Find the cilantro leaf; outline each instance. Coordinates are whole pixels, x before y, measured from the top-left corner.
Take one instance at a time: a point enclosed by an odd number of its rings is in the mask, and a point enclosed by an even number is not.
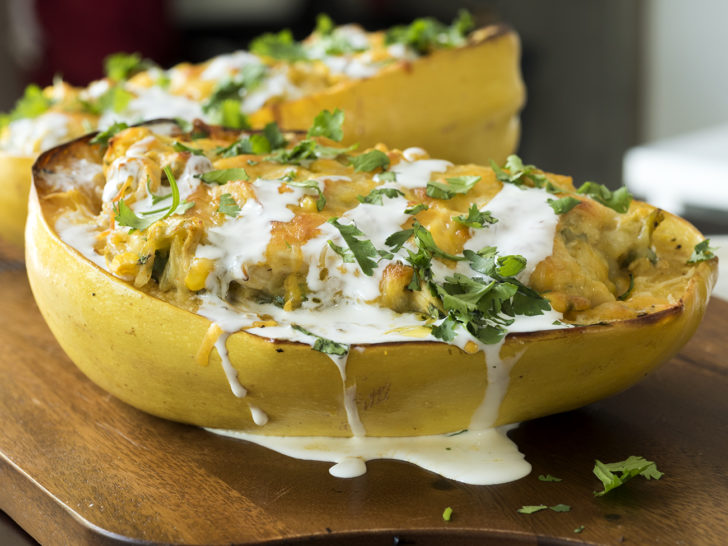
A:
[[[351,165],[354,166],[356,172],[370,172],[378,168],[386,169],[390,163],[389,157],[382,151],[374,149],[349,159]]]
[[[544,174],[539,172],[537,168],[533,165],[525,165],[519,156],[513,155],[509,155],[506,160],[505,167],[506,171],[501,168],[492,160],[490,162],[491,167],[494,171],[498,180],[504,183],[510,183],[519,186],[529,183],[532,187],[543,188],[554,191],[555,188]]]
[[[630,271],[629,276],[629,284],[628,288],[624,293],[617,297],[617,300],[622,301],[624,301],[628,299],[634,287],[634,277],[632,273]]]
[[[558,478],[549,474],[543,475],[543,474],[538,476],[538,480],[540,481],[547,482],[560,482],[563,480],[560,478]]]
[[[271,152],[271,144],[267,136],[261,133],[256,133],[247,135],[227,146],[218,148],[214,151],[220,156],[225,157],[233,157],[239,155],[248,155],[246,154],[262,155]]]
[[[543,510],[547,509],[549,507],[546,505],[526,505],[516,510],[520,513],[525,514],[531,514]]]
[[[26,88],[22,97],[18,99],[13,110],[9,113],[8,120],[11,121],[27,118],[35,118],[46,112],[53,102],[50,98],[46,97],[41,88],[34,84],[29,84]]]
[[[307,134],[309,136],[322,136],[338,142],[342,141],[343,135],[342,127],[344,119],[344,112],[337,108],[332,113],[326,110],[321,111],[314,119],[313,123]]]
[[[585,526],[584,525],[580,525],[580,526],[574,529],[573,532],[577,534],[580,534],[585,528]]]
[[[606,464],[596,459],[593,472],[603,485],[603,490],[598,492],[594,491],[594,496],[602,496],[613,489],[622,485],[634,477],[640,475],[648,479],[660,479],[664,474],[658,471],[655,463],[638,456],[630,456],[626,460],[613,463]]]
[[[526,265],[526,259],[520,255],[507,255],[498,257],[497,260],[498,267],[496,269],[497,274],[502,277],[513,277],[522,271]]]
[[[105,130],[99,133],[94,137],[90,140],[90,144],[100,144],[103,146],[107,146],[110,139],[118,133],[123,130],[129,127],[127,123],[123,122],[115,122]]]
[[[234,218],[237,217],[241,210],[241,209],[231,194],[225,193],[220,196],[220,203],[217,211],[224,214]]]
[[[325,207],[326,203],[326,199],[322,190],[317,180],[294,181],[284,181],[290,186],[306,189],[311,189],[317,192],[318,196],[317,203],[317,210],[320,211]]]
[[[385,240],[385,244],[395,253],[399,251],[407,240],[413,235],[414,231],[413,229],[407,229],[395,233],[391,235]]]
[[[373,259],[379,256],[378,252],[370,240],[364,239],[365,235],[353,223],[347,225],[339,223],[337,216],[328,220],[328,222],[338,229],[365,275],[371,276],[374,270],[377,266],[377,262]]]
[[[335,27],[333,20],[325,13],[321,13],[317,15],[316,26],[314,32],[323,36],[330,35],[333,31]]]
[[[452,341],[455,337],[455,330],[458,325],[458,321],[449,315],[438,325],[432,326],[431,331],[432,336],[438,339],[448,342]]]
[[[188,153],[193,155],[204,156],[204,150],[197,148],[193,148],[179,141],[175,141],[172,146],[175,151],[183,153]]]
[[[295,41],[290,30],[285,29],[277,33],[266,33],[254,39],[250,44],[249,50],[256,55],[287,61],[293,61],[306,60],[307,56],[304,47],[300,43]]]
[[[108,78],[115,81],[123,81],[138,73],[155,66],[153,62],[147,59],[143,59],[139,53],[135,53],[129,54],[121,52],[107,56],[104,60],[105,73]]]
[[[286,147],[287,141],[276,122],[270,122],[263,128],[263,134],[268,141],[270,149],[268,151]]]
[[[577,199],[569,196],[558,199],[548,199],[547,202],[552,208],[556,214],[563,214],[569,211],[581,202]]]
[[[134,96],[133,94],[126,90],[120,85],[114,85],[101,95],[97,100],[94,108],[100,112],[111,111],[118,113],[123,111],[127,108],[128,104]]]
[[[365,197],[360,195],[356,198],[360,201],[358,202],[383,206],[383,197],[394,198],[401,196],[404,196],[404,193],[397,189],[393,188],[375,188]]]
[[[451,199],[457,194],[464,194],[471,190],[474,186],[481,178],[480,176],[463,176],[461,177],[447,178],[447,184],[435,181],[428,181],[426,189],[426,194],[431,197],[444,200]]]
[[[354,254],[348,249],[335,244],[333,241],[329,240],[327,242],[330,247],[341,257],[343,262],[348,263],[354,263],[355,259]]]
[[[376,174],[376,178],[377,180],[383,182],[395,182],[397,177],[396,172],[392,171],[387,171]]]
[[[499,221],[497,218],[493,217],[489,211],[480,211],[474,202],[470,207],[467,216],[461,215],[452,217],[452,219],[461,224],[473,228],[482,228],[489,224],[493,224]]]
[[[407,214],[411,215],[415,215],[425,210],[428,210],[429,208],[426,204],[422,203],[420,203],[412,207],[407,208],[404,212]]]
[[[572,509],[570,505],[562,504],[557,504],[553,506],[548,507],[550,508],[549,509],[555,512],[568,512]]]
[[[586,182],[577,189],[577,193],[588,195],[598,202],[620,213],[624,213],[628,211],[632,198],[626,187],[622,187],[613,192],[603,185],[592,182]]]
[[[223,185],[231,181],[245,181],[249,180],[249,176],[244,168],[231,168],[227,169],[213,170],[193,176],[202,180],[203,182],[211,184]]]
[[[185,212],[195,204],[190,202],[180,203],[180,195],[176,180],[169,167],[165,166],[163,170],[170,184],[172,192],[172,204],[167,208],[161,209],[157,211],[149,211],[147,214],[143,213],[144,218],[138,217],[129,206],[125,203],[124,199],[120,199],[118,204],[114,205],[115,219],[119,225],[142,231],[146,229],[154,223],[160,220],[164,219],[173,214],[181,214]]]
[[[333,341],[316,335],[300,326],[293,324],[292,328],[304,334],[316,338],[313,349],[320,352],[328,354],[332,354],[341,356],[347,354],[349,351],[349,347],[344,344],[337,343]]]
[[[687,264],[693,264],[713,259],[715,256],[714,251],[718,249],[709,247],[710,239],[706,239],[701,242],[696,244]]]
[[[472,16],[466,10],[461,10],[451,26],[447,26],[433,18],[418,18],[408,25],[391,27],[385,34],[385,44],[401,43],[413,49],[420,54],[425,54],[437,48],[455,47],[464,43],[468,32],[474,27]]]

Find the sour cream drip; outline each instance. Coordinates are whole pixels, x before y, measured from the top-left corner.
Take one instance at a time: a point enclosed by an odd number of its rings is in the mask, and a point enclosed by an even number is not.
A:
[[[362,474],[366,471],[365,461],[377,459],[394,459],[409,462],[447,478],[474,485],[491,485],[517,480],[529,474],[531,468],[513,442],[505,434],[511,427],[477,431],[467,431],[454,435],[435,435],[431,436],[339,438],[321,437],[285,437],[260,435],[231,430],[207,429],[212,432],[248,441],[294,458],[336,463],[329,471],[336,477],[352,478]]]

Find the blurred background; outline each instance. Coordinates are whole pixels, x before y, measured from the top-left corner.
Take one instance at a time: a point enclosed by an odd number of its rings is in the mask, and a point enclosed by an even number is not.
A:
[[[433,0],[143,0],[88,2],[83,0],[4,0],[0,9],[0,111],[9,111],[27,83],[49,84],[56,73],[78,86],[102,76],[102,59],[116,51],[139,52],[166,67],[183,60],[202,61],[214,55],[246,47],[250,39],[263,32],[289,28],[301,39],[313,29],[317,13],[326,12],[338,23],[359,22],[370,31],[408,22],[417,17],[434,16],[449,23],[461,8],[470,9],[478,23],[507,22],[519,32],[523,45],[522,68],[529,98],[522,115],[521,157],[548,171],[572,174],[577,184],[590,179],[615,188],[627,182],[634,193],[670,210],[684,214],[709,233],[728,232],[728,165],[720,165],[728,156],[728,73],[725,69],[728,36],[723,27],[728,17],[728,3],[723,0],[550,0],[479,0],[445,2]],[[704,197],[691,199],[696,187],[684,180],[696,165],[701,166],[700,177],[709,188]],[[664,173],[665,156],[681,159],[678,180],[668,180],[675,167]],[[712,152],[705,157],[705,137]]]

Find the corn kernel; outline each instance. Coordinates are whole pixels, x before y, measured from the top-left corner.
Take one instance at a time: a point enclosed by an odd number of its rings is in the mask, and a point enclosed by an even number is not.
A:
[[[214,266],[214,261],[204,258],[194,260],[185,278],[185,286],[192,291],[197,291],[203,289],[205,286],[207,278]]]

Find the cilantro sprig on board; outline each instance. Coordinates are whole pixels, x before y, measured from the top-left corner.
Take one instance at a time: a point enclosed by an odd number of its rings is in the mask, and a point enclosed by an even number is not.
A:
[[[606,463],[596,460],[593,472],[598,479],[602,482],[603,490],[594,492],[594,496],[602,496],[614,489],[621,486],[636,476],[641,476],[647,479],[660,479],[664,474],[658,470],[655,463],[638,456],[630,456],[626,460],[613,463]]]

